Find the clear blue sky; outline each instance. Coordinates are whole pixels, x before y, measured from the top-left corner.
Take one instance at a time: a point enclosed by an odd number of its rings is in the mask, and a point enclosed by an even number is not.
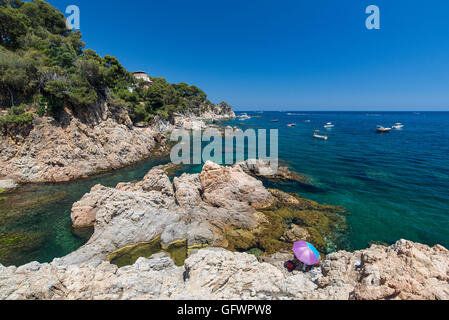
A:
[[[227,101],[237,110],[449,110],[449,0],[295,0],[291,1],[245,0],[136,1],[70,0],[49,0],[64,13],[66,5],[77,4],[81,11],[81,31],[88,48],[92,48],[102,55],[109,54],[117,57],[128,70],[145,70],[152,76],[162,76],[170,82],[186,82],[202,88],[213,102]],[[367,30],[365,26],[365,8],[372,3],[379,6],[381,14],[381,30]]]

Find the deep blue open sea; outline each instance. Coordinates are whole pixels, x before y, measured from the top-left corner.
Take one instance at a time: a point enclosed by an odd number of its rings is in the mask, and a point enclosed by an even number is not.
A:
[[[291,112],[247,112],[251,116],[258,116],[244,121],[237,119],[222,124],[247,128],[279,129],[279,158],[293,170],[308,175],[313,182],[313,187],[292,182],[274,186],[319,202],[345,206],[349,212],[349,250],[366,248],[372,242],[382,242],[390,244],[402,238],[432,245],[441,244],[449,248],[449,113],[427,112]],[[34,260],[46,262],[69,253],[85,243],[87,238],[71,233],[70,210],[73,203],[77,201],[97,183],[113,187],[119,182],[139,180],[155,165],[168,162],[166,159],[150,159],[123,169],[68,183],[52,184],[24,185],[16,193],[6,196],[6,200],[0,203],[0,232],[12,232],[26,234],[38,234],[42,242],[34,250],[23,252],[17,251],[17,255],[0,263],[20,265]],[[394,130],[386,134],[375,134],[376,125],[391,127],[396,121],[405,124],[404,130]],[[327,141],[314,139],[313,134],[316,128],[330,137]],[[336,126],[330,130],[322,128],[326,122],[333,122]],[[185,170],[189,172],[198,172],[201,166],[193,166]],[[296,127],[287,127],[287,123],[296,123]],[[32,203],[39,199],[38,205]]]
[[[289,187],[291,191],[299,193],[303,197],[326,203],[345,206],[349,211],[348,221],[351,228],[349,239],[353,250],[367,247],[373,241],[392,243],[402,238],[432,245],[439,243],[449,248],[449,112],[274,112],[254,113],[248,112],[249,115],[263,116],[243,121],[236,119],[234,123],[244,123],[243,128],[279,128],[279,157],[293,170],[309,175],[317,188]],[[405,128],[378,135],[375,131],[378,124],[389,128],[397,122],[403,123]],[[326,141],[311,138],[316,129],[330,138]],[[331,122],[336,126],[331,129],[323,129],[326,122]],[[296,123],[296,127],[286,127],[290,123]],[[270,120],[279,120],[276,124]]]

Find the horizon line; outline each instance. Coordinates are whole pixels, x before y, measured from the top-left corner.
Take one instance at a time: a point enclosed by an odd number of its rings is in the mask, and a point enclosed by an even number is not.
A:
[[[260,109],[238,109],[232,108],[235,110],[233,111],[244,112],[256,112],[260,111],[275,112],[449,112],[449,108],[446,110],[334,110],[336,109],[332,110],[331,109],[327,110],[323,109],[324,110],[319,110],[297,109],[280,110]]]

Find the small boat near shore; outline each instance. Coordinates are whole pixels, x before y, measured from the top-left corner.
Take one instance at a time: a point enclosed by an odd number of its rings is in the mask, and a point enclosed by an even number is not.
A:
[[[317,139],[328,140],[328,136],[326,135],[320,135],[319,132],[321,131],[317,130],[314,133],[313,137]]]
[[[394,123],[396,124],[392,126],[392,129],[399,130],[404,128],[404,125],[401,123]]]
[[[280,121],[276,119],[275,120],[271,120],[271,122],[275,123]]]
[[[249,119],[251,119],[251,117],[246,114],[248,113],[244,113],[238,116],[239,120],[243,121]]]
[[[297,125],[294,123],[290,123],[292,124],[287,124],[288,127],[294,127]]]
[[[386,128],[380,125],[378,127],[377,125],[376,133],[387,133],[391,131],[393,129],[391,128]]]

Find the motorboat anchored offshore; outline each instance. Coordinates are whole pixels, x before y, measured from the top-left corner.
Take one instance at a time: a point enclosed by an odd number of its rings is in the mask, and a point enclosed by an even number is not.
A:
[[[332,128],[336,126],[330,122],[328,122],[325,126],[324,124],[324,128]]]
[[[328,136],[326,135],[320,135],[319,132],[321,131],[317,130],[314,133],[313,137],[317,139],[328,140]]]
[[[377,127],[376,132],[379,133],[386,133],[391,131],[393,129],[391,128],[386,128],[380,125],[378,126]]]
[[[403,127],[404,129],[404,125],[400,123],[395,123],[395,125],[391,128],[398,130],[402,129]]]

